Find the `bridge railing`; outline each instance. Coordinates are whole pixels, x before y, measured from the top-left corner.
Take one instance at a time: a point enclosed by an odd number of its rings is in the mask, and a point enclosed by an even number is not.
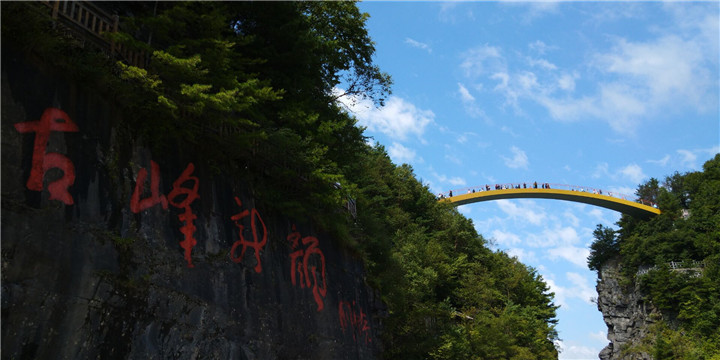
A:
[[[119,16],[109,14],[93,3],[88,1],[56,0],[47,0],[41,2],[51,9],[51,17],[56,21],[60,21],[62,25],[76,34],[83,40],[88,40],[113,57],[118,56],[130,65],[146,68],[148,60],[148,55],[143,51],[132,50],[105,37],[103,33],[109,33],[118,32],[119,25]]]
[[[705,261],[699,261],[695,260],[693,261],[673,261],[666,263],[670,270],[679,271],[691,272],[693,277],[698,277],[702,275],[702,272],[706,265]],[[649,266],[640,267],[636,274],[636,278],[646,274],[659,268],[659,265]]]
[[[654,202],[642,199],[638,199],[634,196],[630,196],[616,191],[608,191],[593,187],[553,183],[521,182],[523,183],[505,183],[487,184],[456,189],[451,190],[447,192],[438,193],[438,198],[447,198],[470,193],[483,192],[488,192],[512,189],[557,189],[581,192],[588,193],[616,198],[630,201],[634,201],[652,207],[658,207]]]

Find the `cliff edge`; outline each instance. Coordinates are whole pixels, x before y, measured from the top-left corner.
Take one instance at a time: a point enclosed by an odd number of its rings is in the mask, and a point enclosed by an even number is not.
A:
[[[621,279],[621,268],[617,259],[608,261],[602,266],[596,288],[598,293],[597,305],[599,310],[603,315],[604,320],[608,328],[607,337],[610,342],[599,354],[600,359],[605,360],[628,359],[653,359],[648,353],[630,354],[623,354],[623,349],[636,345],[648,334],[650,327],[660,315],[649,302],[645,300],[637,285],[623,285]]]

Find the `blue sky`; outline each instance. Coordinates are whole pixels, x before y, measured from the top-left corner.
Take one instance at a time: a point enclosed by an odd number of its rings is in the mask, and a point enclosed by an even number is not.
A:
[[[394,78],[393,94],[381,109],[359,99],[340,99],[367,129],[366,134],[385,147],[396,164],[412,164],[417,176],[436,193],[483,184],[534,181],[588,186],[633,195],[637,185],[649,179],[700,169],[703,162],[720,152],[718,2],[671,3],[647,2],[370,2],[359,3],[360,10],[369,13],[368,29],[376,45],[375,63]],[[620,215],[612,211],[572,202],[517,199],[466,205],[458,208],[497,249],[504,250],[539,271],[555,293],[563,359],[597,359],[598,352],[607,344],[605,325],[591,298],[595,296],[595,274],[587,269],[586,259],[596,224],[614,226]]]

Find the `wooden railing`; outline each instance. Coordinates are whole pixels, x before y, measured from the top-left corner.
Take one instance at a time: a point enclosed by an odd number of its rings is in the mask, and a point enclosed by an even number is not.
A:
[[[148,56],[144,51],[135,51],[118,44],[104,36],[103,34],[109,32],[117,32],[119,27],[119,17],[116,15],[111,15],[92,3],[87,1],[64,1],[57,0],[53,1],[43,1],[43,3],[52,9],[51,14],[52,18],[73,30],[85,39],[89,39],[112,57],[116,56],[130,65],[143,68],[147,66]]]

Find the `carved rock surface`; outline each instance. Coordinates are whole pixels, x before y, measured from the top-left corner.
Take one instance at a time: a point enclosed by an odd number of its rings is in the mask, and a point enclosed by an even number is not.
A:
[[[340,248],[332,239],[305,224],[256,208],[249,189],[207,168],[202,159],[156,159],[144,145],[119,139],[114,125],[124,116],[99,94],[45,70],[7,49],[2,51],[2,358],[15,359],[372,359],[378,357],[381,302],[365,282],[363,263]],[[76,179],[67,188],[74,202],[70,205],[52,199],[51,185],[67,175],[52,166],[45,166],[42,192],[27,188],[35,150],[35,132],[18,133],[14,124],[38,120],[47,108],[62,109],[77,125],[79,132],[50,132],[45,153],[59,153],[73,163]],[[175,182],[191,162],[195,167],[191,175],[199,180],[198,197],[187,206],[163,206],[160,202],[133,213],[130,206],[140,170],[145,168],[149,177],[141,188],[140,200],[165,195],[169,201]],[[158,194],[151,194],[151,162],[159,164]],[[239,243],[241,230],[246,242],[256,244],[266,235],[266,245],[256,248]],[[289,239],[294,225],[302,240],[295,245]],[[197,244],[182,246],[186,232],[193,236]],[[192,213],[194,229],[188,227],[186,211]],[[249,215],[232,220],[245,209]],[[191,189],[187,182],[176,186]]]
[[[638,343],[646,334],[650,325],[654,322],[650,315],[656,312],[650,304],[646,302],[637,287],[629,287],[620,285],[620,266],[616,260],[612,260],[604,264],[599,274],[600,278],[596,287],[598,294],[597,306],[600,311],[608,328],[607,335],[610,342],[599,354],[600,359],[605,360],[630,359],[653,359],[649,354],[640,354],[628,355],[621,353],[624,348]]]

